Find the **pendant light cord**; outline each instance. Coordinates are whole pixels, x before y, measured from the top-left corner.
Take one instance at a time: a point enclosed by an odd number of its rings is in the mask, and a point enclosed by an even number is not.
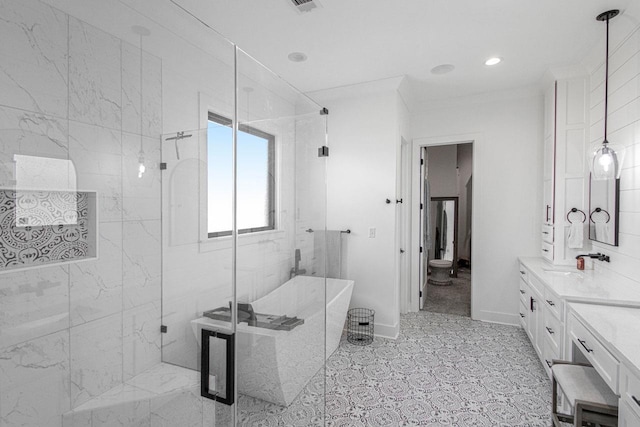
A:
[[[608,109],[608,90],[609,68],[609,22],[610,18],[607,15],[606,22],[606,48],[605,71],[605,89],[604,112],[604,139],[603,143],[606,144],[608,143],[607,136]]]

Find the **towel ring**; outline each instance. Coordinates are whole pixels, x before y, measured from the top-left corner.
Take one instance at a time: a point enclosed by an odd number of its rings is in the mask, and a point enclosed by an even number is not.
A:
[[[589,217],[590,221],[594,223],[596,223],[597,222],[593,220],[593,217],[594,213],[598,213],[603,212],[607,215],[607,220],[603,223],[609,223],[610,221],[610,214],[605,210],[598,207],[599,208],[595,208],[594,211],[592,211]]]
[[[570,219],[570,214],[573,213],[580,212],[583,216],[583,218],[581,222],[584,223],[586,220],[586,214],[581,210],[574,207],[567,213],[566,217],[567,221],[571,224],[573,223]]]

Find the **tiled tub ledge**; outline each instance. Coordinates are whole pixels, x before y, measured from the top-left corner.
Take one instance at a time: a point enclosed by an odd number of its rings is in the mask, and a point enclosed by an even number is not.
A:
[[[213,406],[204,401],[200,396],[200,374],[192,370],[165,363],[161,363],[122,384],[64,414],[62,422],[63,427],[100,427],[109,425],[134,426],[200,426],[213,421]]]

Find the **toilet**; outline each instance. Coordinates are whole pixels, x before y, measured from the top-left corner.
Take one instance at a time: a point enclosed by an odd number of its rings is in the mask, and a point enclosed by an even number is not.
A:
[[[428,280],[429,284],[444,286],[453,284],[450,273],[452,266],[452,261],[448,260],[440,259],[434,259],[429,261],[429,266],[431,270],[431,274]]]

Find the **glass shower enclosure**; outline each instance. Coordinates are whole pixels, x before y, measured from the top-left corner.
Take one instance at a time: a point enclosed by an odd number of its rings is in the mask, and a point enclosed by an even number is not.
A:
[[[327,352],[327,280],[325,274],[327,112],[205,24],[206,12],[213,2],[189,2],[185,0],[0,0],[2,65],[0,119],[0,425],[75,427],[114,425],[152,426],[323,425],[325,417],[325,361]],[[342,314],[330,342],[336,347],[345,320]],[[184,4],[201,8],[199,18],[185,9]]]
[[[324,425],[324,365],[326,357],[326,320],[325,242],[327,123],[327,111],[293,88],[236,46],[220,40],[217,58],[211,61],[213,79],[211,87],[199,92],[198,127],[163,134],[161,139],[163,256],[162,311],[162,361],[201,372],[201,393],[214,407],[216,426],[276,422],[288,424],[305,420],[306,425]],[[301,404],[300,395],[313,396]]]

